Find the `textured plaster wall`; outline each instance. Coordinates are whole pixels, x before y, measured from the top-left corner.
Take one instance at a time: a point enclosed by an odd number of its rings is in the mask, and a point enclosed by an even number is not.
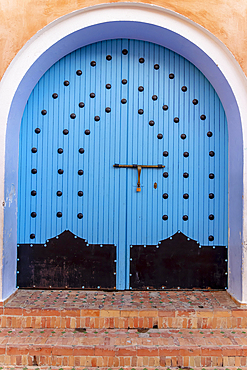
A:
[[[118,2],[119,1],[101,0],[0,0],[0,78],[2,77],[6,69],[17,53],[23,46],[35,33],[54,20],[64,15],[79,9],[97,4]],[[211,32],[227,46],[238,62],[247,77],[247,0],[237,0],[233,2],[232,0],[167,0],[144,0],[141,2],[157,5],[176,12],[189,18],[202,26]]]

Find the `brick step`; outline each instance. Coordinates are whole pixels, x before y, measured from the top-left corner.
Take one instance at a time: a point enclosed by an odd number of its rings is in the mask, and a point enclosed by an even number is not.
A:
[[[140,332],[135,329],[116,329],[102,330],[89,329],[85,331],[69,329],[22,329],[2,329],[0,335],[0,365],[35,366],[81,366],[85,368],[122,367],[126,368],[145,367],[149,368],[170,367],[236,367],[247,366],[247,331],[238,329],[234,330],[182,329],[151,329]]]
[[[67,309],[15,308],[4,307],[0,309],[0,328],[80,328],[93,328],[97,329],[104,328],[170,328],[184,328],[193,329],[200,328],[217,329],[247,328],[247,310],[239,308],[232,310],[226,310],[222,309],[214,310],[201,309],[175,310],[158,310],[154,309],[148,310],[129,310],[81,309]]]
[[[128,292],[72,291],[63,290],[59,291],[18,290],[16,294],[0,308],[0,328],[93,328],[97,329],[104,328],[189,328],[193,329],[200,328],[213,329],[247,328],[247,308],[239,306],[231,300],[228,294],[224,291],[213,292],[193,291]]]
[[[193,365],[193,368],[189,367],[166,367],[161,366],[151,367],[150,366],[146,367],[127,367],[123,366],[125,367],[100,367],[100,369],[98,370],[158,370],[183,370],[181,369],[188,370],[247,370],[247,367],[243,367],[229,366],[223,368],[218,366],[210,367],[194,367]],[[33,366],[14,366],[14,367],[10,365],[11,366],[1,366],[1,370],[56,370],[95,370],[95,368],[82,366],[63,366],[61,369],[61,366],[39,366],[38,368]]]

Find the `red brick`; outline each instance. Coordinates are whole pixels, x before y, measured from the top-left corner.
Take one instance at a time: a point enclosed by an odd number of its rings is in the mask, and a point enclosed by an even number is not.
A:
[[[100,315],[100,311],[99,309],[97,310],[92,310],[94,309],[90,310],[86,309],[81,309],[80,312],[80,316],[86,317],[84,316],[91,317],[98,317]]]
[[[182,356],[200,356],[201,352],[200,348],[196,347],[181,348],[180,346],[179,351],[179,355]]]
[[[29,350],[26,345],[22,346],[18,345],[18,347],[14,347],[10,346],[12,347],[7,346],[6,350],[6,354],[11,356],[14,355],[24,355],[29,353]]]
[[[161,356],[160,359],[160,365],[161,367],[165,367],[166,365],[166,357],[165,356]]]
[[[30,346],[29,351],[29,355],[33,356],[36,355],[51,355],[52,351],[53,348],[49,346],[48,348],[48,346],[44,347],[34,346]]]
[[[137,356],[158,356],[159,354],[159,349],[157,348],[143,347],[141,348],[137,348]]]
[[[80,311],[79,309],[76,309],[72,310],[63,310],[59,311],[61,312],[61,317],[65,317],[69,316],[74,317],[79,317],[80,315]]]
[[[94,367],[98,366],[97,365],[97,359],[95,358],[93,358],[91,362],[91,366]]]
[[[178,356],[179,354],[179,347],[174,347],[176,346],[172,347],[168,346],[166,347],[160,347],[158,348],[159,354],[159,356]]]
[[[242,356],[243,352],[241,347],[237,346],[233,347],[228,347],[224,346],[223,348],[222,346],[222,350],[223,356],[228,356],[226,357],[235,356]]]
[[[57,345],[52,348],[52,354],[57,356],[66,356],[73,355],[73,348],[71,347],[65,346],[67,347],[63,346],[57,346]]]
[[[98,346],[96,347],[95,348],[95,356],[115,356],[115,354],[116,352],[114,347],[106,347],[102,346]]]
[[[73,351],[73,355],[76,356],[94,356],[95,352],[95,351],[94,347],[87,346],[83,346],[79,347],[78,346],[74,347]]]
[[[0,346],[0,355],[5,354],[6,350],[5,346],[3,347],[4,346]]]
[[[116,356],[135,356],[137,355],[137,351],[136,348],[130,347],[132,348],[125,347],[121,347],[123,348],[116,348]]]
[[[195,315],[196,317],[195,312],[195,310],[193,309],[189,309],[184,311],[182,310],[176,311],[176,316],[179,316],[177,317],[181,316],[190,317],[191,315]]]
[[[201,356],[220,356],[218,357],[222,356],[222,347],[201,347]]]
[[[4,315],[17,315],[21,316],[23,312],[23,309],[21,308],[6,308],[8,307],[4,308]]]
[[[231,312],[233,317],[247,317],[247,310],[242,309],[238,309],[236,310],[232,310]]]

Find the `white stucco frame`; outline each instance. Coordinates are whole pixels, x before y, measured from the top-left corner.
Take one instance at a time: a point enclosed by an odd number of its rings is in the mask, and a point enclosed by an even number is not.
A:
[[[183,56],[198,67],[213,85],[219,96],[224,107],[228,121],[229,139],[229,284],[228,292],[241,303],[247,303],[247,256],[246,252],[247,230],[244,226],[247,222],[247,202],[246,198],[247,186],[246,176],[247,172],[247,88],[247,80],[242,70],[228,49],[214,36],[202,27],[181,15],[157,6],[138,3],[114,3],[95,6],[76,11],[58,19],[47,26],[30,39],[13,60],[3,77],[0,86],[0,193],[0,300],[4,300],[16,290],[16,261],[17,215],[18,159],[19,129],[24,108],[30,93],[41,76],[58,60],[67,54],[80,47],[103,40],[117,38],[129,38],[153,42],[168,48]]]

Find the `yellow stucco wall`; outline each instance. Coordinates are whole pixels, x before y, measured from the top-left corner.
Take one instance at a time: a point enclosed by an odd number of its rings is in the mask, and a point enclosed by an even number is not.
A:
[[[0,79],[10,63],[17,53],[22,47],[35,33],[54,20],[73,11],[86,7],[102,3],[106,3],[119,2],[107,0],[102,1],[98,0],[0,0]],[[223,42],[233,54],[247,77],[247,0],[157,0],[152,1],[145,0],[141,3],[148,3],[157,5],[176,12],[189,18],[207,29]]]

